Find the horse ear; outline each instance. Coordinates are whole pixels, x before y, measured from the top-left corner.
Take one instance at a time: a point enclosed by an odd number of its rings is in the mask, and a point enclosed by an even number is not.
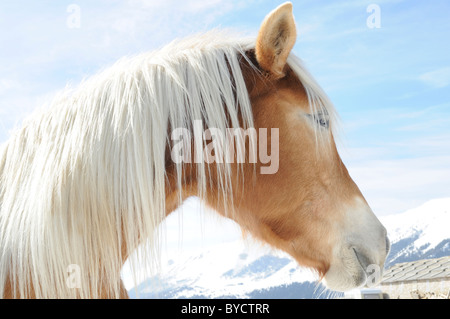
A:
[[[296,38],[296,28],[294,18],[292,11],[292,3],[286,2],[278,7],[267,15],[261,25],[256,41],[255,52],[257,61],[262,69],[279,78],[284,76],[283,70],[290,52],[295,44]]]

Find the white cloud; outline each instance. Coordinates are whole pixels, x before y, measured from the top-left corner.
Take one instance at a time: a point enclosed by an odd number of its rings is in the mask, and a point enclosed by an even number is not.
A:
[[[80,27],[75,29],[67,27],[66,20],[69,14],[63,4],[49,8],[40,8],[32,14],[20,12],[24,17],[19,25],[15,24],[9,33],[4,30],[0,35],[0,40],[8,43],[8,47],[0,56],[0,74],[12,74],[11,77],[0,77],[0,112],[2,116],[0,126],[0,143],[6,139],[7,134],[24,116],[41,96],[47,95],[65,87],[66,83],[76,83],[113,63],[121,57],[155,49],[174,39],[215,27],[218,18],[236,9],[251,4],[246,2],[218,0],[208,1],[193,0],[177,1],[173,0],[161,1],[129,0],[131,1],[105,1],[105,3],[89,3],[79,4]],[[5,10],[0,10],[1,19],[6,23],[14,23],[13,17],[17,12]]]
[[[349,171],[374,211],[378,215],[386,215],[396,213],[400,213],[408,209],[413,208],[431,199],[449,196],[450,186],[450,156],[436,156],[434,157],[404,158],[385,160],[372,160],[348,166]]]
[[[449,103],[440,103],[434,105],[421,107],[383,108],[346,114],[347,118],[343,125],[344,137],[344,144],[340,149],[341,155],[355,181],[359,186],[376,213],[380,215],[399,213],[419,205],[431,199],[448,196],[450,191],[450,133],[448,129],[450,122],[448,115]]]
[[[0,78],[0,96],[1,96],[8,92],[12,90],[20,87],[20,83],[17,81],[13,79],[7,78]]]
[[[428,72],[425,73],[419,76],[419,80],[430,86],[434,87],[435,88],[442,88],[446,87],[450,85],[450,67],[446,67]]]

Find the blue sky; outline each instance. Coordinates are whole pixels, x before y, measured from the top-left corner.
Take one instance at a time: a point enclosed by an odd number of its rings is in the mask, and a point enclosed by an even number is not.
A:
[[[305,61],[306,65],[333,101],[341,117],[341,134],[339,138],[339,149],[348,169],[377,215],[398,213],[417,206],[430,199],[450,196],[450,21],[450,2],[445,0],[419,1],[384,0],[376,1],[351,0],[317,1],[293,1],[299,37],[293,51]],[[246,35],[255,35],[264,16],[284,1],[184,0],[73,1],[1,1],[0,7],[0,143],[6,141],[10,130],[19,125],[22,119],[67,84],[75,85],[84,78],[108,66],[121,57],[155,49],[176,38],[218,27],[234,29]],[[369,28],[366,21],[370,14],[365,10],[372,3],[380,7],[381,28]],[[74,13],[72,3],[79,14],[79,27],[72,28],[69,20]]]

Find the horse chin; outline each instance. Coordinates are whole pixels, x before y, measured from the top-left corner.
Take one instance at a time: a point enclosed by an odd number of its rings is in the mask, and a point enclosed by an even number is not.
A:
[[[360,253],[353,247],[348,247],[341,252],[335,262],[332,262],[329,269],[323,278],[323,282],[328,289],[336,291],[346,291],[360,287],[368,283],[368,278],[371,274],[369,271],[372,264],[364,254]],[[374,281],[370,283],[376,285],[378,281]]]

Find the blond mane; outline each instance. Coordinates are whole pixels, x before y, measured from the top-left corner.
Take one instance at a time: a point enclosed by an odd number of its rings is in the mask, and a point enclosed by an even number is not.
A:
[[[158,264],[159,255],[158,226],[165,217],[165,189],[166,185],[165,164],[166,149],[170,138],[168,128],[182,127],[191,129],[194,120],[202,119],[205,127],[226,128],[253,127],[252,110],[240,65],[245,53],[255,45],[251,41],[234,39],[214,31],[204,35],[173,42],[160,50],[121,60],[109,68],[83,82],[75,89],[66,89],[45,108],[34,113],[0,150],[0,298],[4,292],[9,278],[14,282],[11,295],[21,297],[33,295],[38,298],[96,298],[105,284],[112,297],[118,297],[120,292],[120,269],[127,254],[148,238],[144,254],[138,258]],[[310,103],[312,114],[324,108],[331,116],[335,113],[327,97],[295,56],[291,54],[287,62],[303,83]],[[220,180],[220,190],[222,198],[230,198],[230,164],[225,162],[216,166]],[[202,198],[208,184],[206,178],[207,163],[200,163],[198,171],[198,196]],[[71,265],[76,265],[81,271],[81,286],[72,289],[67,281]],[[178,188],[182,188],[183,164],[176,164]]]

